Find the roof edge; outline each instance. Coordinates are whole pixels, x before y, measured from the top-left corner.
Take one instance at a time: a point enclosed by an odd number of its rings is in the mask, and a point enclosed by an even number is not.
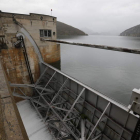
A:
[[[18,13],[5,12],[4,13],[1,9],[0,12],[0,13],[7,14],[20,15],[30,16],[34,15],[47,16],[55,18],[58,18],[50,15],[41,14],[35,13],[24,14]]]

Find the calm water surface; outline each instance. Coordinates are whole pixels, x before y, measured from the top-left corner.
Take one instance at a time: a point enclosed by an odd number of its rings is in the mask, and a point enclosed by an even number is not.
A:
[[[61,44],[61,70],[65,73],[71,76],[85,84],[106,95],[113,99],[126,105],[128,105],[131,95],[133,88],[140,88],[140,55],[135,54],[131,54],[120,52],[116,52],[107,50],[103,50],[79,46]],[[118,47],[123,47],[135,49],[140,49],[140,38],[135,37],[131,37],[109,36],[97,36],[92,35],[88,36],[80,36],[66,37],[62,37],[59,39],[74,42],[90,43],[93,44],[106,45]]]

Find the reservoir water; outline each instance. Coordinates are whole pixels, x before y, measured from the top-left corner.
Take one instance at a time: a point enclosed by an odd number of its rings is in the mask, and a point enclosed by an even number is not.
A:
[[[116,52],[107,50],[103,50],[91,48],[80,46],[61,44],[61,71],[71,76],[85,84],[106,95],[123,104],[128,105],[131,95],[133,89],[136,88],[140,88],[140,55],[120,52]],[[59,37],[60,40],[65,40],[65,41],[85,43],[91,44],[106,45],[117,47],[122,47],[134,49],[140,49],[140,38],[138,37],[133,37],[111,36],[100,36],[90,35],[88,36],[72,36],[68,37],[64,36],[63,37]]]

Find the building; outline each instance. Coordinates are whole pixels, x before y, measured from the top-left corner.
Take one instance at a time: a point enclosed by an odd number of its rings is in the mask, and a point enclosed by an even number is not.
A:
[[[22,14],[8,13],[4,12],[0,12],[0,45],[1,57],[4,68],[9,81],[12,83],[31,83],[31,79],[30,75],[32,76],[33,81],[36,81],[40,74],[39,62],[42,59],[47,63],[55,65],[56,64],[60,65],[60,45],[52,42],[45,42],[41,41],[41,38],[49,39],[53,39],[54,41],[57,37],[56,28],[56,17],[46,15],[36,14],[32,13],[28,15]],[[22,35],[24,43],[25,48],[21,45],[19,39]],[[30,73],[29,72],[26,60],[26,57],[27,57],[29,64],[30,69]],[[40,53],[41,55],[39,59],[36,53]],[[38,47],[40,52],[37,52],[35,47]],[[27,94],[31,94],[30,90]],[[27,55],[25,56],[25,50]]]

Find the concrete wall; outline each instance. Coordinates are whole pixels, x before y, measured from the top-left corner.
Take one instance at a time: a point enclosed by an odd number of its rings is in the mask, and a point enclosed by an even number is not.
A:
[[[1,64],[1,57],[0,60],[0,140],[29,140],[25,129],[16,105],[14,99],[12,95],[12,93],[9,87],[9,84],[7,80],[7,75],[6,77],[5,72],[2,65]]]
[[[29,33],[35,41],[37,44],[39,48],[42,55],[44,61],[51,64],[52,63],[59,63],[60,61],[60,45],[55,43],[48,42],[44,42],[40,40],[40,29],[48,29],[52,30],[52,35],[51,37],[47,37],[45,38],[51,39],[55,39],[57,38],[56,27],[56,17],[49,16],[45,15],[35,14],[26,15],[18,14],[6,13],[0,12],[0,47],[2,59],[2,62],[7,76],[9,81],[12,83],[30,83],[30,81],[26,65],[25,60],[23,53],[23,49],[21,48],[17,48],[12,44],[17,41],[16,36],[17,34],[21,34],[24,36],[24,40],[28,56],[31,69],[34,80],[35,81],[36,81],[40,74],[39,64],[39,60],[37,54],[36,54],[32,44],[26,36],[21,31],[21,27],[15,24],[13,20],[13,16],[18,22],[20,22],[23,26]],[[31,93],[30,89],[27,94]]]

